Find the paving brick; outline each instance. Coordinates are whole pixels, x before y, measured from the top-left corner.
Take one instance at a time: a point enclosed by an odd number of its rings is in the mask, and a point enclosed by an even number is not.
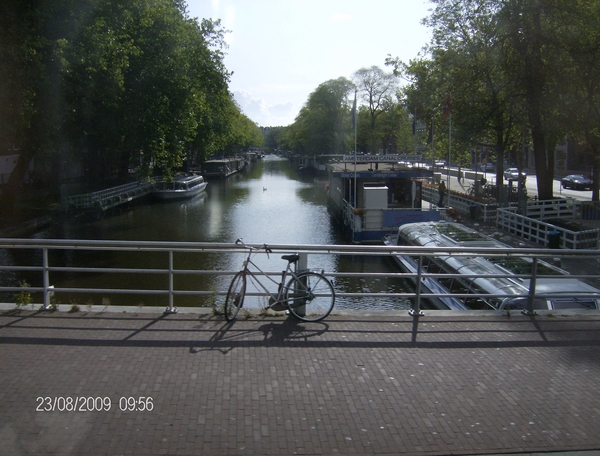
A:
[[[0,454],[267,454],[468,454],[567,451],[600,449],[600,433],[596,432],[600,405],[597,385],[600,374],[600,314],[540,316],[427,316],[416,323],[404,314],[389,316],[335,315],[320,323],[301,323],[279,318],[259,318],[226,324],[221,318],[190,314],[158,315],[30,313],[0,316]],[[109,411],[36,411],[48,397],[52,407],[67,397],[111,398]],[[152,411],[128,410],[127,398],[133,398],[137,407],[146,397],[152,397]]]

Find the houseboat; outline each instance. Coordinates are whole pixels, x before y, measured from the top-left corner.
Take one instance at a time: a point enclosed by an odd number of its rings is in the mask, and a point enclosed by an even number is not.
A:
[[[436,221],[440,219],[439,210],[423,207],[421,195],[422,191],[422,182],[431,180],[433,176],[431,169],[409,167],[398,162],[407,162],[408,155],[349,155],[342,157],[339,161],[328,164],[327,204],[330,214],[336,219],[345,235],[354,243],[380,243],[383,236],[405,223],[429,221]]]
[[[232,158],[216,159],[208,160],[201,165],[203,175],[207,178],[225,178],[244,169],[246,162],[244,158]]]
[[[191,198],[205,190],[207,183],[202,175],[182,175],[176,176],[171,180],[158,179],[151,192],[154,197],[163,200],[173,200]]]
[[[422,257],[421,271],[424,275],[421,281],[421,286],[430,293],[463,295],[448,301],[436,300],[439,309],[460,309],[460,304],[470,310],[523,310],[529,308],[529,298],[530,278],[533,262],[531,258],[508,255],[472,256],[441,253],[437,255]],[[568,272],[538,259],[535,285],[534,310],[589,309],[600,309],[600,290],[582,281],[569,277]],[[398,228],[396,236],[384,236],[384,244],[391,246],[452,247],[477,247],[511,249],[511,247],[458,223],[448,223],[444,221],[406,224]],[[417,272],[419,267],[418,254],[395,254],[396,260],[402,270],[412,273]],[[433,277],[426,274],[437,275]]]

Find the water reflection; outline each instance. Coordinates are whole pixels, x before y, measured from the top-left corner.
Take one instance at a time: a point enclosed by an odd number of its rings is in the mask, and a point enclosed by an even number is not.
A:
[[[163,241],[212,242],[230,243],[241,237],[247,243],[266,244],[343,244],[344,240],[339,237],[327,211],[325,181],[319,178],[304,180],[299,178],[286,159],[268,156],[243,174],[234,175],[224,180],[210,180],[206,191],[189,201],[160,202],[151,200],[93,222],[70,218],[61,224],[37,235],[45,238]],[[51,263],[65,266],[143,268],[165,269],[168,264],[166,253],[141,254],[133,252],[73,251],[52,252]],[[166,286],[166,278],[160,275],[112,274],[91,273],[75,275],[55,272],[50,279],[55,286],[153,289]],[[335,272],[398,272],[390,260],[376,257],[313,255],[309,257],[309,267],[316,267]],[[195,254],[176,254],[174,260],[176,269],[215,271],[231,271],[240,269],[243,259],[242,255]],[[335,283],[336,291],[352,293],[362,291],[401,293],[409,291],[410,287],[406,281],[393,278],[374,279],[336,278]],[[166,305],[166,296],[143,296],[139,298],[116,294],[106,296],[73,294],[61,297],[61,302],[106,303],[129,305]],[[175,289],[212,291],[228,289],[230,276],[208,276],[187,274],[175,276]],[[338,299],[335,307],[339,309],[409,309],[409,303],[387,298],[363,299]],[[267,271],[282,271],[287,263],[278,257],[262,255],[256,258],[259,266]],[[176,296],[176,306],[208,305],[213,297]],[[31,276],[27,280],[38,287],[42,278]]]

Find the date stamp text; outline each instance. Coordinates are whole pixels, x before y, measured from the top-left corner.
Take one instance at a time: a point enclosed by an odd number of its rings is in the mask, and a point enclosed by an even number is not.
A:
[[[117,408],[122,412],[151,412],[154,408],[154,401],[152,397],[146,397],[142,396],[138,397],[128,397],[124,396],[114,401],[111,397],[78,396],[40,396],[36,398],[36,411],[39,412],[107,412]]]

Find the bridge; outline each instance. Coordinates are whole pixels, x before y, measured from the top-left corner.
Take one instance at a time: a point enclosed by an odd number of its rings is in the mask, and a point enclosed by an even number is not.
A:
[[[324,322],[308,323],[273,314],[259,314],[228,323],[210,307],[180,308],[178,313],[163,312],[161,307],[137,307],[140,296],[158,295],[170,306],[186,295],[221,301],[234,270],[198,270],[196,258],[186,264],[181,258],[201,254],[240,255],[236,244],[22,239],[0,239],[0,254],[4,254],[0,284],[3,297],[31,291],[35,304],[15,309],[15,304],[0,304],[0,372],[0,388],[6,400],[0,401],[0,454],[52,453],[57,454],[303,454],[505,454],[571,451],[588,456],[584,451],[600,449],[597,416],[600,405],[596,379],[600,378],[600,311],[538,313],[534,315],[488,311],[426,311],[423,316],[402,311],[344,311],[337,308]],[[298,252],[304,255],[393,255],[398,246],[271,245],[275,253]],[[146,275],[142,290],[131,285],[118,289],[78,288],[72,277],[81,274]],[[530,249],[512,249],[505,254],[569,257],[578,263],[597,258],[599,251]],[[133,266],[97,264],[89,259],[93,251],[125,251],[138,255]],[[180,289],[179,284],[182,275],[212,275],[224,279],[216,289]],[[362,293],[339,294],[338,298],[378,299],[391,293],[366,282]],[[125,293],[130,307],[110,306],[109,301],[86,306],[90,296],[105,296]],[[55,298],[78,292],[86,301],[65,300],[56,313],[41,310],[55,291]],[[413,249],[413,254],[487,254],[486,249],[451,251],[437,247]],[[381,280],[382,274],[325,271],[329,276]],[[6,286],[14,273],[28,276],[32,286]],[[147,262],[143,255],[161,251],[162,262]],[[586,267],[588,279],[599,277]],[[83,304],[77,313],[74,301]]]
[[[51,300],[84,304],[93,301],[92,296],[99,296],[110,301],[116,301],[118,296],[126,296],[135,302],[144,301],[166,306],[167,312],[176,312],[177,300],[196,306],[218,308],[224,301],[231,278],[238,270],[204,270],[189,266],[203,264],[202,255],[213,253],[225,256],[238,255],[245,251],[239,245],[224,243],[94,240],[18,239],[0,239],[0,249],[16,253],[7,256],[11,262],[0,265],[0,271],[27,273],[30,283],[24,288],[15,283],[0,282],[0,293],[13,296],[21,292],[30,292],[44,310],[52,308]],[[279,255],[298,252],[311,267],[315,267],[309,256],[380,256],[392,259],[399,253],[420,257],[419,264],[424,264],[423,259],[443,255],[522,257],[560,262],[571,274],[546,276],[536,268],[520,273],[495,274],[489,277],[519,279],[529,284],[529,291],[521,296],[533,300],[537,297],[535,283],[538,278],[549,278],[566,283],[574,279],[594,282],[598,280],[597,268],[598,250],[581,250],[520,248],[458,247],[429,247],[368,245],[306,245],[268,244],[274,256],[271,261],[276,268]],[[324,271],[331,280],[361,280],[363,285],[360,291],[336,290],[336,309],[353,307],[348,303],[358,300],[374,304],[383,299],[406,303],[406,311],[419,314],[424,300],[439,297],[490,297],[483,291],[472,290],[468,295],[453,293],[443,295],[422,290],[417,286],[416,291],[392,292],[378,282],[392,278],[409,279],[420,285],[422,277],[440,277],[448,280],[464,277],[460,272],[446,271],[436,274],[427,271],[425,267],[420,267],[417,271],[396,273]],[[91,267],[90,262],[94,251],[111,254],[115,259],[120,252],[135,258],[135,267],[109,264]],[[116,281],[122,288],[111,285],[92,287],[77,286],[76,278],[90,275],[97,276],[131,277],[132,280]],[[255,296],[255,311],[260,312],[260,299],[264,294],[247,292],[247,296]],[[197,289],[201,276],[217,279],[204,281],[206,289]],[[281,273],[280,269],[264,273],[277,279]],[[576,270],[565,266],[573,262],[584,270]],[[139,282],[144,288],[135,287],[134,277],[143,277]],[[509,295],[495,294],[500,297]]]
[[[146,195],[152,191],[154,184],[148,181],[146,182],[138,181],[90,193],[69,196],[64,199],[62,204],[65,211],[72,210],[88,212],[102,212],[122,204],[129,202]]]

